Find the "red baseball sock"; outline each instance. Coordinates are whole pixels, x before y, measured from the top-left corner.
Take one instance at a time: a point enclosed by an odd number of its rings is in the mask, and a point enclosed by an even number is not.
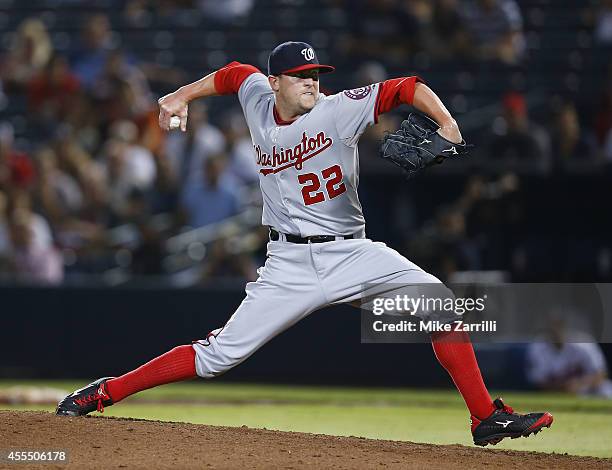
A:
[[[107,390],[114,403],[115,403],[137,392],[151,388],[160,385],[184,380],[196,377],[195,360],[195,351],[191,345],[184,345],[176,347],[170,351],[150,361],[136,369],[121,376],[107,381]]]
[[[487,418],[495,409],[488,391],[483,381],[469,336],[466,332],[453,331],[435,333],[431,335],[431,339],[434,352],[439,362],[449,373],[472,415],[482,420]]]

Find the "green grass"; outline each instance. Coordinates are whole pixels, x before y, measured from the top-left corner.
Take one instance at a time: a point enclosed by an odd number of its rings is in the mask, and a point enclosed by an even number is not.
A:
[[[457,443],[471,445],[467,412],[460,396],[452,390],[380,389],[229,384],[205,382],[170,385],[143,392],[105,411],[105,416],[118,416],[230,426],[238,426],[339,435],[351,435],[372,438],[448,444]],[[583,399],[560,394],[506,393],[503,399],[519,411],[548,410],[556,416],[553,427],[532,438],[503,441],[497,448],[612,457],[612,401]],[[28,382],[0,381],[0,390],[12,385],[42,385],[58,387],[71,391],[85,382]],[[12,406],[0,404],[2,409],[31,409],[52,410],[53,406]]]

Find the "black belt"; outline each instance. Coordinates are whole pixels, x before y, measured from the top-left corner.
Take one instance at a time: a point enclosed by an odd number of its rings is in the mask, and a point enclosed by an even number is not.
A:
[[[306,237],[302,237],[290,234],[286,234],[282,233],[285,239],[289,242],[301,244],[314,243],[321,243],[339,240],[347,239],[351,239],[355,238],[354,234],[341,236],[323,235],[315,235]],[[270,240],[277,241],[281,239],[281,233],[270,227],[269,232]]]

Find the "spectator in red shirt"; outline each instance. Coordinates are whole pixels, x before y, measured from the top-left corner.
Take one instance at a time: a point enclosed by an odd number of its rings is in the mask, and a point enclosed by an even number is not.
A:
[[[0,187],[3,185],[24,188],[30,187],[35,177],[35,169],[31,159],[26,153],[16,150],[13,146],[14,138],[12,126],[8,123],[0,123]]]
[[[37,118],[41,118],[56,121],[65,118],[68,113],[75,94],[79,89],[79,82],[76,76],[71,72],[66,57],[55,55],[51,60],[44,70],[37,74],[28,84],[28,105],[30,113]]]

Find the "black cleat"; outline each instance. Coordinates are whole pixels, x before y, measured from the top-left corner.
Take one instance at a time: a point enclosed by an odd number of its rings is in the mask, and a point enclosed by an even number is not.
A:
[[[77,390],[63,399],[58,405],[56,409],[56,414],[66,416],[78,416],[85,415],[93,411],[103,412],[105,406],[109,406],[113,405],[113,401],[107,391],[106,386],[106,381],[114,377],[106,377],[97,380],[86,386]]]
[[[500,397],[493,401],[496,409],[490,416],[482,421],[471,415],[471,425],[472,433],[475,445],[484,446],[489,444],[495,445],[505,438],[509,437],[513,439],[523,436],[527,437],[531,434],[537,434],[543,427],[550,427],[553,421],[553,417],[550,413],[546,412],[523,414],[514,413],[512,408],[504,404]]]

